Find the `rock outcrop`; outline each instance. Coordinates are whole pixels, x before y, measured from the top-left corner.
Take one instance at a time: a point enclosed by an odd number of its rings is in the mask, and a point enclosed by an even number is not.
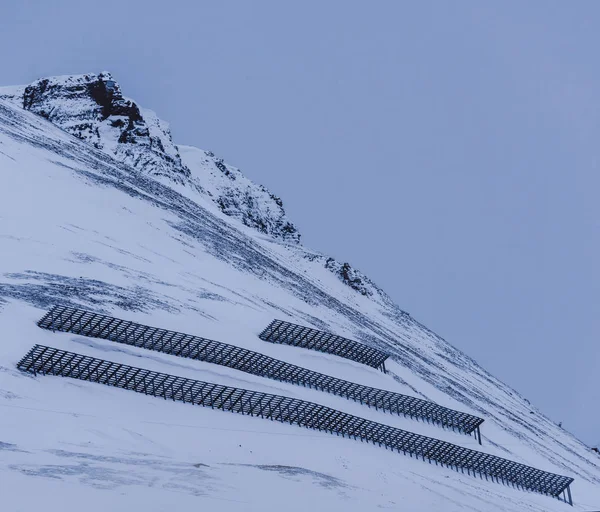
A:
[[[217,205],[224,214],[238,219],[245,225],[255,229],[260,232],[291,243],[300,243],[300,234],[297,229],[288,219],[284,209],[282,200],[263,186],[256,184],[250,180],[238,169],[227,164],[220,158],[216,157],[214,153],[189,146],[178,146],[183,161],[192,173],[191,179],[195,186],[202,189]]]
[[[172,140],[168,124],[158,119],[154,112],[142,109],[132,100],[123,97],[119,84],[114,80],[109,72],[97,74],[44,78],[24,87],[10,89],[3,95],[0,90],[0,95],[20,103],[23,108],[42,116],[69,133],[101,149],[109,152],[120,160],[143,172],[157,176],[164,176],[178,183],[184,183],[191,173],[183,164],[177,149]]]

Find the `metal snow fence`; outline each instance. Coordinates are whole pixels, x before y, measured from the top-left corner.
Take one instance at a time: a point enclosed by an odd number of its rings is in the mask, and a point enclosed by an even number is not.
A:
[[[134,391],[148,395],[264,418],[314,429],[373,443],[433,463],[440,464],[469,475],[560,498],[572,504],[570,489],[572,478],[551,473],[499,457],[455,445],[451,443],[409,432],[303,400],[199,381],[117,363],[41,345],[36,345],[18,362],[17,367],[24,372],[55,375],[99,383]]]
[[[385,371],[385,361],[390,355],[382,351],[343,337],[281,320],[273,320],[258,336],[268,342],[284,344],[306,348],[332,354],[364,364]]]
[[[37,323],[42,328],[109,340],[174,355],[222,365],[252,374],[328,392],[390,413],[407,416],[475,436],[481,445],[480,425],[484,420],[475,416],[450,409],[422,399],[358,384],[317,372],[239,347],[199,337],[147,326],[124,320],[71,307],[55,306]]]

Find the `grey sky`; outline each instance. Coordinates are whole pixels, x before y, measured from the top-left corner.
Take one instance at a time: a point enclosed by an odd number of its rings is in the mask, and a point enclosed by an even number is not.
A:
[[[600,212],[599,199],[600,70],[598,62],[600,2],[526,2],[328,1],[218,1],[7,1],[2,3],[0,85],[27,83],[41,76],[110,70],[128,95],[170,122],[176,142],[211,150],[281,196],[306,245],[352,263],[372,277],[408,312],[471,356],[589,444],[600,441],[599,335],[600,331]]]

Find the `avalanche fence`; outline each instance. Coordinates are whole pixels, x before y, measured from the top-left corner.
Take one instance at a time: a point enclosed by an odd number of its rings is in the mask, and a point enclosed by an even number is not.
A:
[[[385,371],[385,360],[389,357],[387,353],[352,340],[333,334],[306,327],[280,320],[273,320],[258,336],[265,341],[296,346],[336,355],[348,359]]]
[[[572,503],[570,488],[572,478],[551,473],[493,455],[484,453],[382,424],[314,403],[282,396],[204,382],[143,369],[36,344],[18,363],[16,367],[25,372],[55,375],[104,384],[153,396],[269,419],[365,441],[437,464],[477,477],[552,496]]]
[[[72,307],[54,306],[37,324],[41,328],[103,339],[173,355],[217,364],[259,376],[316,389],[340,396],[383,411],[418,419],[476,437],[481,445],[480,426],[484,420],[476,416],[453,410],[423,399],[358,384],[323,374],[240,347],[186,334],[152,327]]]

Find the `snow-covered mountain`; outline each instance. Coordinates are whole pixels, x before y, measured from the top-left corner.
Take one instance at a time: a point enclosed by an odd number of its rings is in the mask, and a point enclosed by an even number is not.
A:
[[[477,478],[355,441],[265,420],[171,402],[87,382],[22,374],[14,365],[36,343],[176,375],[309,400],[353,414],[576,478],[572,486],[576,511],[600,508],[600,458],[511,389],[399,308],[378,286],[352,267],[299,245],[299,235],[284,213],[281,200],[208,152],[173,144],[166,124],[121,95],[120,88],[108,74],[42,79],[29,86],[5,88],[0,93],[0,311],[0,481],[2,509],[28,511],[51,505],[62,510],[197,510],[315,510],[523,511],[573,510],[563,502]],[[223,367],[88,338],[40,330],[35,324],[47,308],[56,303],[75,305],[147,324],[224,341],[341,378],[426,399],[485,418],[482,447],[471,437],[372,409],[327,393],[261,378]],[[258,333],[275,317],[339,334],[391,352],[387,374],[335,356],[260,341]]]

